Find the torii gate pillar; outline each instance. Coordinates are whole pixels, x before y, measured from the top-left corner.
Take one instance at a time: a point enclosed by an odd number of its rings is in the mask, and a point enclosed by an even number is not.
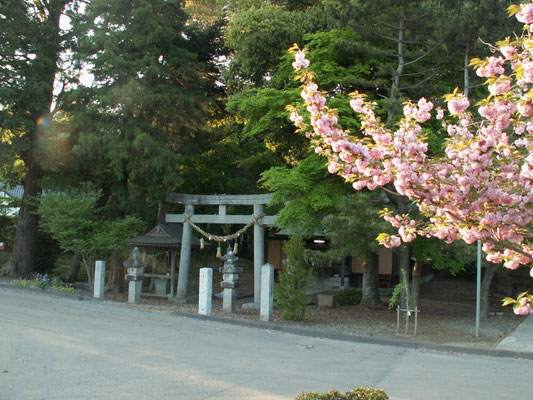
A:
[[[265,262],[264,235],[264,227],[258,224],[254,224],[254,303],[259,307],[261,296],[261,269]],[[253,214],[256,216],[262,215],[264,212],[264,204],[253,204]]]
[[[177,301],[182,302],[187,302],[188,282],[191,254],[192,230],[191,225],[184,222],[183,226],[181,247],[179,267],[179,271],[177,289]],[[194,214],[194,205],[188,203],[185,208],[185,214],[188,219]]]

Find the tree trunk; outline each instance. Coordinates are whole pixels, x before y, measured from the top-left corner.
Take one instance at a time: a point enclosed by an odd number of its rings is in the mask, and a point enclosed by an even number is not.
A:
[[[80,253],[75,253],[72,257],[70,267],[66,278],[66,282],[73,283],[77,281],[77,277],[78,277],[80,266],[80,262],[82,261],[82,257]]]
[[[488,316],[489,306],[490,286],[492,282],[493,278],[498,267],[498,264],[490,263],[486,263],[485,271],[482,277],[481,288],[481,298],[480,302],[481,307],[480,320],[485,321]]]
[[[379,293],[379,258],[377,253],[370,253],[367,258],[363,271],[362,284],[362,296],[360,304],[366,306],[377,306],[381,305],[381,301]]]
[[[411,291],[412,307],[414,308],[418,307],[419,296],[420,292],[421,279],[421,266],[417,260],[414,265],[412,273]]]
[[[467,98],[469,95],[470,86],[469,75],[469,69],[468,65],[470,60],[469,46],[468,43],[465,49],[464,62],[464,71],[463,75],[464,81],[464,94]]]
[[[34,161],[32,156],[28,153],[25,158],[27,167],[21,208],[17,219],[13,251],[4,271],[7,275],[27,277],[34,270],[37,234],[39,216],[35,213],[36,208],[30,201],[33,197],[41,194],[40,180],[42,176],[42,170],[36,161]]]
[[[398,248],[398,252],[399,278],[401,283],[403,279],[403,274],[401,271],[405,271],[405,276],[407,280],[404,285],[408,285],[410,268],[410,252],[409,245],[404,243]],[[402,215],[408,213],[408,205],[409,201],[408,198],[402,196],[397,198],[397,204],[398,214]],[[405,309],[407,306],[407,298],[405,292],[406,291],[402,291],[401,298],[401,307]]]
[[[167,209],[168,208],[165,204],[161,203],[159,203],[157,209],[157,222],[160,223],[166,223],[166,219]]]
[[[108,282],[106,286],[106,290],[110,290],[114,293],[120,293],[120,276],[122,271],[121,266],[122,259],[120,256],[120,251],[114,250],[111,254],[111,259],[109,267],[109,275]]]
[[[94,264],[93,260],[88,258],[84,256],[82,256],[83,263],[87,273],[89,286],[92,290],[93,286],[93,264]]]
[[[405,27],[405,10],[402,8],[400,19],[399,21],[397,45],[397,56],[398,64],[396,70],[393,71],[392,83],[391,87],[388,107],[387,114],[387,124],[390,125],[394,117],[396,102],[400,97],[400,77],[402,76],[405,65],[404,50],[404,37],[406,28]]]

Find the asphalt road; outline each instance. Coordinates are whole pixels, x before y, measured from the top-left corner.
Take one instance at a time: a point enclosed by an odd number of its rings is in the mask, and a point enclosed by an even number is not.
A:
[[[533,360],[518,359],[424,351],[388,346],[321,339],[221,323],[153,313],[111,303],[60,298],[13,289],[0,288],[0,400],[35,399],[173,399],[201,400],[208,399],[294,399],[300,391],[326,391],[334,388],[345,391],[359,386],[381,388],[393,399],[426,400],[533,399]]]

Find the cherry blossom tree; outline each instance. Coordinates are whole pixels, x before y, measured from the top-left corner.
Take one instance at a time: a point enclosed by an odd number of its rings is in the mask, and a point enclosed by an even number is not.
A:
[[[399,230],[397,235],[382,234],[377,238],[384,246],[393,247],[410,242],[418,236],[439,238],[449,243],[460,239],[470,244],[480,241],[488,261],[503,264],[506,268],[515,269],[522,265],[527,266],[533,276],[533,35],[533,3],[509,6],[508,12],[525,25],[522,36],[497,42],[492,48],[494,55],[484,60],[474,59],[470,62],[480,77],[486,78],[489,95],[478,104],[477,113],[473,111],[469,99],[457,90],[445,96],[447,111],[424,98],[404,103],[403,118],[394,129],[388,128],[375,113],[376,104],[359,92],[352,93],[350,105],[359,118],[362,135],[352,135],[340,126],[335,110],[326,105],[327,100],[316,84],[304,51],[295,46],[290,50],[296,54],[293,66],[299,73],[297,77],[304,83],[302,93],[307,113],[302,116],[300,109],[290,106],[291,120],[311,140],[316,152],[327,157],[329,173],[340,175],[352,184],[355,190],[380,188],[408,198],[418,207],[421,217],[415,218],[408,214],[396,214],[386,209],[382,213],[383,218]],[[439,119],[447,135],[443,156],[431,156],[428,152],[428,143],[423,126],[431,118]],[[514,304],[515,313],[522,315],[533,313],[533,295],[523,294],[516,300],[507,298],[503,304]]]

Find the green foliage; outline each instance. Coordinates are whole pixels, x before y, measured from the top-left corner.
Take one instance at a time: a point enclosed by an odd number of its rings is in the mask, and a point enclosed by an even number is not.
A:
[[[393,309],[397,304],[403,293],[405,296],[407,309],[412,309],[412,300],[410,294],[409,284],[409,280],[407,275],[405,269],[401,269],[401,278],[399,283],[395,286],[391,297],[389,301],[389,309]]]
[[[77,291],[73,286],[69,284],[68,284],[63,285],[63,286],[56,288],[57,291],[64,294],[74,294],[78,293],[78,289]]]
[[[72,285],[68,284],[64,284],[62,280],[61,279],[57,277],[53,277],[51,281],[52,288],[56,291],[65,294],[74,294],[78,292]]]
[[[379,390],[372,388],[364,388],[360,387],[348,392],[342,393],[336,390],[333,390],[329,392],[320,393],[312,392],[306,393],[302,393],[297,396],[295,400],[388,400],[389,398],[387,394],[383,390]]]
[[[383,56],[371,53],[361,36],[355,29],[345,28],[341,30],[335,29],[329,31],[312,33],[305,35],[303,45],[308,51],[308,58],[313,66],[313,70],[317,75],[316,82],[321,89],[335,95],[335,99],[330,103],[332,107],[339,110],[340,115],[353,115],[353,111],[346,104],[350,102],[347,94],[356,90],[364,92],[371,96],[376,89],[389,83],[384,79],[375,75],[375,68],[384,62]],[[345,128],[352,129],[352,127],[343,127]],[[293,57],[289,57],[292,62]]]
[[[240,129],[237,124],[225,121],[223,125],[213,130],[208,142],[202,144],[198,153],[187,155],[180,174],[183,180],[182,191],[188,193],[208,194],[217,193],[239,194],[258,193],[258,181],[262,172],[279,162],[273,152],[267,149],[259,137],[243,136],[234,132]]]
[[[59,28],[59,18],[68,3],[72,3],[72,0],[41,2],[39,6],[31,5],[26,1],[17,0],[9,2],[9,6],[2,2],[2,17],[0,21],[0,160],[2,164],[2,170],[12,172],[17,166],[13,164],[22,158],[27,164],[29,153],[37,143],[36,137],[39,129],[39,118],[46,117],[50,110],[54,82],[58,66],[63,65],[63,60],[59,58],[59,53],[70,44],[67,33]],[[4,162],[11,163],[8,167]],[[10,158],[4,159],[5,154]],[[23,153],[27,157],[20,157]]]
[[[262,83],[264,76],[278,63],[280,58],[293,43],[300,41],[305,30],[304,13],[292,12],[276,6],[269,2],[265,2],[258,7],[242,7],[234,14],[228,27],[225,44],[235,52],[227,74],[232,80],[236,81],[235,76],[244,82],[249,81],[257,84]]]
[[[5,248],[11,248],[13,244],[14,238],[16,219],[13,217],[6,215],[0,215],[0,242],[4,242]]]
[[[234,114],[243,121],[242,134],[255,136],[263,140],[268,148],[289,164],[294,164],[308,155],[309,141],[302,135],[294,135],[294,125],[289,121],[289,114],[286,110],[287,104],[296,104],[300,98],[298,84],[292,78],[293,70],[292,66],[293,58],[287,51],[288,45],[276,60],[275,67],[269,76],[271,78],[262,84],[245,88],[230,97],[227,108],[229,112]],[[309,56],[313,64],[313,69],[317,74],[317,84],[331,94],[331,107],[336,109],[341,119],[346,122],[343,127],[356,135],[359,130],[359,124],[349,105],[348,93],[357,90],[370,90],[382,84],[374,81],[372,74],[373,64],[377,61],[360,50],[357,45],[358,35],[352,30],[334,30],[330,32],[317,32],[304,35],[301,42],[309,50]]]
[[[458,273],[465,270],[465,267],[475,262],[476,256],[475,246],[468,245],[462,241],[458,241],[448,244],[441,240],[434,238],[417,237],[412,243],[411,247],[411,256],[416,260],[423,263],[430,263],[435,270],[443,270],[447,269],[454,276]]]
[[[37,243],[35,264],[34,271],[43,274],[49,274],[55,268],[55,264],[61,252],[61,250],[56,240],[53,239],[49,233],[41,231],[38,231],[37,236]]]
[[[345,288],[339,291],[337,295],[337,302],[339,306],[354,306],[360,303],[362,296],[362,290],[359,288],[353,288]]]
[[[63,283],[60,278],[56,277],[53,277],[51,281],[52,286],[55,288],[60,288],[63,284]]]
[[[38,274],[32,274],[31,286],[38,288],[43,289],[43,290],[47,288],[49,283],[50,283],[50,279],[47,274],[42,274],[36,273]]]
[[[74,294],[79,292],[69,284],[64,285],[60,278],[56,277],[49,279],[46,274],[32,274],[31,280],[29,279],[21,278],[13,281],[13,284],[20,287],[30,287],[39,288],[44,290],[49,288],[49,284],[51,284],[53,290],[61,293],[68,294]]]
[[[109,219],[104,215],[103,210],[95,207],[100,194],[96,193],[89,194],[75,193],[68,194],[51,192],[41,199],[38,211],[41,216],[41,228],[53,237],[64,251],[82,254],[85,267],[87,271],[90,283],[92,283],[92,265],[97,257],[103,257],[110,251],[124,248],[127,244],[127,240],[140,231],[144,225],[142,221],[135,217],[129,216],[114,221]]]
[[[291,320],[303,320],[305,317],[305,306],[308,300],[306,294],[306,287],[312,272],[305,267],[304,245],[304,241],[300,234],[294,234],[289,241],[285,242],[283,249],[287,256],[285,263],[286,269],[279,271],[279,283],[275,285],[274,290],[275,305],[283,310],[281,318]]]
[[[32,285],[30,280],[25,278],[20,278],[18,279],[13,281],[13,284],[20,287],[31,287]]]
[[[323,222],[327,236],[329,237],[333,250],[348,256],[366,257],[369,252],[376,253],[379,251],[379,245],[375,238],[382,232],[387,232],[391,230],[389,224],[379,217],[379,212],[386,204],[390,205],[387,197],[383,192],[375,191],[377,192],[359,191],[361,192],[352,193],[337,204],[336,210],[325,218]]]
[[[323,157],[312,154],[297,164],[294,168],[276,167],[264,172],[261,176],[261,180],[266,188],[274,193],[270,201],[271,206],[283,207],[278,214],[277,225],[282,228],[288,228],[294,232],[298,231],[305,235],[312,235],[319,228],[321,219],[333,210],[347,190],[342,181],[335,176],[330,175],[325,167],[326,161]]]
[[[227,110],[245,121],[240,132],[245,136],[253,136],[260,140],[264,141],[266,148],[288,163],[301,159],[307,152],[309,146],[305,138],[294,134],[294,128],[289,119],[289,115],[286,110],[286,105],[297,101],[299,97],[299,88],[290,87],[282,90],[273,88],[253,88],[245,90],[231,97],[228,102]]]

